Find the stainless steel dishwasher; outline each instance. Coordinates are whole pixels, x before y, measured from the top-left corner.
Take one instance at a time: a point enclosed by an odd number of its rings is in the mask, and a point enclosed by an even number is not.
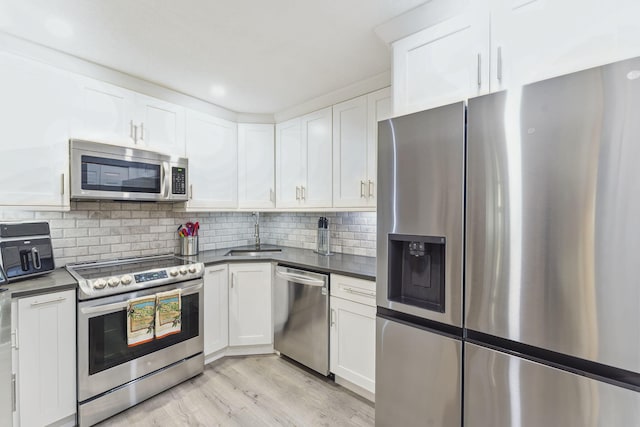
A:
[[[329,275],[278,265],[275,270],[274,303],[274,348],[282,354],[326,376],[329,372]]]

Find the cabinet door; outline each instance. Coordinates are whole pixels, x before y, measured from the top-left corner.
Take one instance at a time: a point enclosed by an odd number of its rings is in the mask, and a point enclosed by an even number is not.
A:
[[[335,207],[359,207],[367,205],[368,197],[367,153],[368,149],[367,126],[368,122],[367,107],[367,96],[365,95],[333,106],[333,202]]]
[[[391,92],[390,88],[385,88],[367,95],[367,169],[367,205],[375,208],[377,201],[376,195],[377,191],[377,141],[378,121],[389,119],[392,115],[391,96]]]
[[[330,301],[331,311],[330,351],[330,369],[334,374],[347,380],[363,388],[371,393],[375,393],[375,357],[376,349],[375,345],[376,327],[376,309],[377,308],[339,298],[331,297]]]
[[[393,115],[402,115],[458,101],[488,92],[489,88],[489,31],[490,15],[487,0],[470,1],[465,13],[440,23],[393,43]]]
[[[187,155],[189,159],[189,177],[190,183],[188,209],[211,208],[235,208],[237,204],[237,125],[231,122],[196,112],[190,111],[187,115]]]
[[[640,25],[637,18],[640,13],[640,2],[629,0],[493,0],[491,24],[492,68],[492,91],[548,78],[640,55]]]
[[[238,205],[242,208],[275,208],[275,193],[274,184],[275,170],[274,124],[238,124]]]
[[[300,194],[301,192],[303,163],[303,156],[301,133],[301,122],[299,118],[296,118],[276,125],[276,206],[279,208],[292,208],[299,207],[301,200]]]
[[[134,123],[137,127],[138,137],[137,143],[149,146],[156,150],[170,154],[184,157],[185,153],[185,112],[183,107],[151,97],[138,94],[135,99],[136,107],[136,114]]]
[[[0,206],[21,206],[31,208],[44,207],[50,209],[68,209],[70,205],[68,190],[68,156],[69,122],[72,112],[72,95],[77,88],[77,83],[72,75],[27,59],[5,53],[0,53],[0,109],[2,136],[2,153],[0,157],[0,180],[3,184],[0,189]]]
[[[229,269],[230,276],[229,305],[229,346],[272,344],[273,340],[272,307],[272,299],[271,282],[272,276],[270,263],[250,263],[246,264],[230,264]]]
[[[228,268],[226,264],[207,268],[205,269],[204,282],[204,354],[209,355],[227,347],[228,345]]]
[[[304,182],[302,186],[301,198],[305,207],[332,207],[332,108],[329,107],[302,117],[301,122],[303,146],[303,159],[305,159]]]
[[[71,128],[71,137],[76,138],[122,144],[133,144],[136,137],[134,131],[135,93],[126,89],[88,78],[80,77],[78,81],[79,88],[74,99],[74,110]]]
[[[72,415],[76,413],[76,342],[75,338],[76,324],[76,305],[75,290],[66,291],[19,299],[18,304],[18,362],[17,379],[19,383],[20,425],[27,426],[48,425]]]

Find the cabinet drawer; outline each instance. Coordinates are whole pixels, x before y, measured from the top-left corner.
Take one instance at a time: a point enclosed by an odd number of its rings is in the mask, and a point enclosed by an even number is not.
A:
[[[331,274],[331,280],[330,284],[331,292],[331,296],[343,298],[352,301],[372,306],[376,306],[376,283],[372,281],[334,274]]]

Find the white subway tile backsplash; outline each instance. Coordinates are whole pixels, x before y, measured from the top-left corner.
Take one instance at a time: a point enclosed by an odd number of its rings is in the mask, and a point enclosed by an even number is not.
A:
[[[248,245],[254,242],[254,219],[250,213],[240,212],[216,213],[196,213],[174,212],[172,204],[125,202],[72,202],[70,212],[38,212],[0,209],[0,220],[47,220],[50,224],[56,266],[62,266],[68,263],[120,257],[143,256],[177,252],[179,247],[177,227],[189,221],[200,222],[200,250],[208,250],[241,245]],[[306,213],[291,212],[287,213],[261,213],[260,219],[261,243],[276,244],[293,247],[315,249],[318,216],[328,217],[330,223],[332,251],[371,256],[375,256],[375,213]]]

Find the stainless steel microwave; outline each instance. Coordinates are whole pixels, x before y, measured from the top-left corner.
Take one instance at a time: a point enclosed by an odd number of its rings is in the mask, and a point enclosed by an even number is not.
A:
[[[188,176],[188,162],[186,158],[172,156],[151,150],[72,139],[70,143],[70,157],[71,199],[141,201],[178,202],[187,200]]]

